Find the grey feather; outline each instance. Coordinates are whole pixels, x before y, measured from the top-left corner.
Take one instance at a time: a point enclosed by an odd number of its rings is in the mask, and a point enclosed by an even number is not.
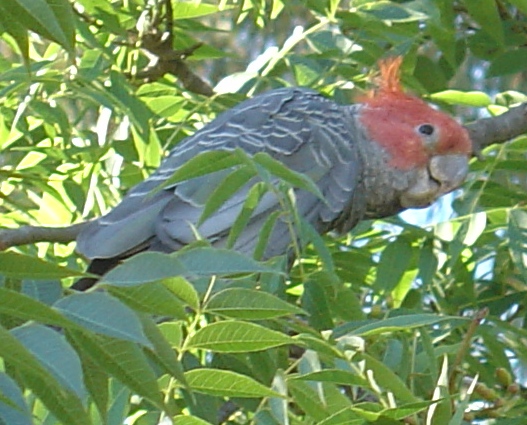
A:
[[[266,152],[293,170],[306,174],[316,183],[326,199],[325,203],[309,192],[295,190],[298,212],[321,233],[336,228],[346,232],[364,215],[365,203],[355,201],[364,199],[362,180],[363,167],[356,127],[355,110],[335,103],[312,91],[298,88],[286,88],[272,91],[246,101],[221,115],[212,122],[176,146],[153,175],[130,191],[119,204],[105,216],[94,221],[82,231],[77,240],[77,251],[89,259],[123,257],[139,249],[176,250],[195,239],[194,230],[206,201],[229,170],[215,173],[176,184],[152,195],[151,191],[168,178],[185,162],[204,151],[242,149],[248,153]],[[197,229],[200,234],[218,246],[222,246],[246,198],[250,185],[246,185]],[[279,209],[276,195],[266,193],[233,248],[250,255],[256,246],[260,229],[270,213]],[[292,240],[285,220],[278,219],[271,235],[265,257],[284,254]]]

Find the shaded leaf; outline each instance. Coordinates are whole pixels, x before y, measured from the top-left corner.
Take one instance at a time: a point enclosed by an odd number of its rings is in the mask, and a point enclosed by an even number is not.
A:
[[[85,400],[87,395],[82,378],[82,371],[80,361],[76,353],[72,348],[58,332],[41,325],[32,324],[19,327],[11,330],[11,334],[15,336],[41,363],[56,379],[60,384],[68,388],[76,394],[79,399]]]
[[[135,313],[116,299],[105,293],[97,292],[93,293],[87,293],[70,295],[58,301],[54,307],[63,313],[68,318],[89,330],[110,336],[138,343],[147,346],[151,346],[144,334],[140,322]]]
[[[15,278],[36,279],[59,279],[74,276],[83,276],[82,272],[66,268],[43,260],[39,258],[10,251],[5,252],[0,252],[0,273],[6,276]]]
[[[158,387],[155,373],[141,350],[137,344],[129,341],[121,340],[98,335],[75,331],[69,333],[77,349],[82,350],[85,354],[89,355],[93,362],[109,373],[127,386],[133,391],[149,400],[159,407],[163,407],[163,399]]]

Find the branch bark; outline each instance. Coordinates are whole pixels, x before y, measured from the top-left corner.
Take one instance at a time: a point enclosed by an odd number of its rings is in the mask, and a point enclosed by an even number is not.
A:
[[[499,116],[482,119],[466,125],[468,131],[473,142],[473,151],[476,156],[481,152],[481,150],[493,144],[505,142],[527,132],[527,103],[524,103],[519,106],[513,108]]]
[[[492,144],[503,143],[523,134],[527,133],[527,102],[517,107],[512,108],[507,112],[499,116],[478,120],[466,126],[473,143],[473,155],[480,156],[481,150]],[[88,221],[69,226],[57,228],[53,228],[38,226],[25,226],[15,229],[0,229],[0,251],[11,247],[42,242],[68,243],[75,240],[82,228],[90,222]]]
[[[67,243],[74,241],[80,232],[91,220],[64,227],[25,226],[14,229],[0,229],[0,252],[11,247],[37,243],[38,242]]]

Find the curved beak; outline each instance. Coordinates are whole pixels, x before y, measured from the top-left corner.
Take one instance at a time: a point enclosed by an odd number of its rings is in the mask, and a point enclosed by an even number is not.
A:
[[[429,171],[432,178],[440,184],[440,190],[441,194],[447,193],[459,187],[465,179],[469,168],[467,155],[457,154],[453,155],[441,155],[432,157],[429,164]]]
[[[429,205],[442,195],[454,190],[462,184],[468,172],[469,156],[462,154],[450,154],[448,155],[438,155],[431,158],[427,168],[421,168],[415,176],[414,182],[401,196],[401,205],[406,208],[418,208],[425,207]]]

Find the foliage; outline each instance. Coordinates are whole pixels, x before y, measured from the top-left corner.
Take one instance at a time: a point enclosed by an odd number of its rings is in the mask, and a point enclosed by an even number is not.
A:
[[[504,145],[489,147],[483,160],[472,162],[470,179],[454,201],[452,214],[447,200],[430,209],[423,226],[416,224],[416,213],[374,222],[362,222],[350,235],[318,237],[296,217],[296,231],[313,241],[286,274],[285,258],[263,263],[227,250],[211,249],[203,241],[175,254],[144,253],[134,257],[109,273],[95,291],[78,294],[66,289],[86,266],[70,246],[45,243],[0,252],[0,358],[0,424],[152,424],[164,421],[184,424],[229,423],[280,424],[461,424],[480,419],[503,425],[523,423],[527,410],[522,382],[526,361],[527,209],[526,136]],[[527,4],[520,0],[318,1],[256,0],[209,2],[114,0],[0,0],[1,58],[0,63],[1,227],[17,227],[24,224],[65,225],[102,214],[118,202],[122,194],[157,167],[166,151],[222,111],[257,92],[290,84],[312,87],[341,102],[350,102],[367,87],[379,57],[404,54],[404,85],[454,111],[454,105],[477,106],[494,115],[525,99],[526,81],[517,73],[526,69]],[[229,163],[247,171],[234,175],[229,182],[237,185],[255,173],[262,176],[262,190],[274,190],[294,218],[289,188],[313,185],[309,180],[279,168],[265,158],[236,158]],[[218,169],[216,158],[201,157],[175,179]],[[208,203],[209,213],[233,192],[226,183]],[[151,58],[166,34],[174,56]],[[270,187],[264,175],[279,175],[284,183]],[[218,84],[212,97],[206,78]],[[160,65],[177,67],[159,76]],[[464,118],[476,117],[478,111],[470,110]],[[485,91],[499,93],[492,101]]]

